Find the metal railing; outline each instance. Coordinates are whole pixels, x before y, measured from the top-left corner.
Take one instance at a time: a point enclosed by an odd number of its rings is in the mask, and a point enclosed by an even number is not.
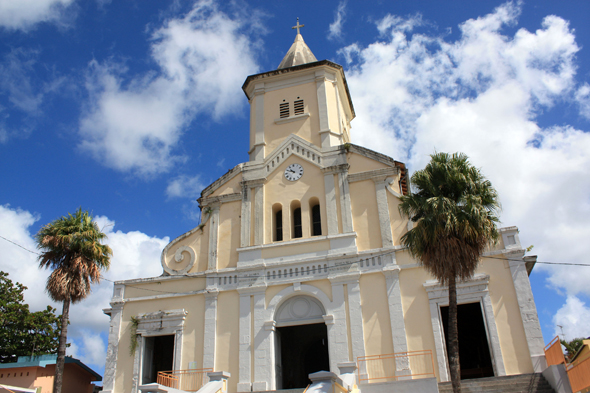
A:
[[[431,350],[421,350],[419,351],[413,351],[360,357],[357,359],[358,375],[359,384],[365,381],[369,383],[374,382],[382,382],[390,380],[396,381],[400,379],[418,379],[422,378],[435,377],[435,373],[433,357]]]
[[[206,368],[204,369],[183,370],[169,371],[159,371],[157,377],[157,383],[164,386],[190,392],[197,392],[207,381],[207,372],[212,372],[213,368]]]
[[[562,350],[560,341],[558,336],[556,336],[544,349],[545,354],[547,363],[548,367],[549,366],[560,364],[566,364],[565,358]]]
[[[588,357],[583,360],[579,362],[572,363],[567,366],[567,373],[570,383],[573,392],[577,392],[585,389],[590,387],[590,357]]]

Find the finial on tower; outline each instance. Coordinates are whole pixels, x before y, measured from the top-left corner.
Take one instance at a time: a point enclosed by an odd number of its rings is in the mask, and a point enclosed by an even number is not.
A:
[[[299,36],[300,32],[300,28],[304,27],[305,26],[304,24],[300,25],[299,22],[299,17],[297,17],[297,25],[292,27],[292,29],[297,29],[297,33]]]

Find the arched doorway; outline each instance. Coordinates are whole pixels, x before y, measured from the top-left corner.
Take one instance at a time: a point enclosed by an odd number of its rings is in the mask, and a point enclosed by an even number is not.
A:
[[[329,371],[329,358],[327,328],[323,318],[325,311],[321,303],[311,296],[300,295],[289,298],[279,307],[275,316],[276,328],[275,344],[276,352],[276,365],[277,389],[302,388],[309,384],[308,374],[319,371]]]

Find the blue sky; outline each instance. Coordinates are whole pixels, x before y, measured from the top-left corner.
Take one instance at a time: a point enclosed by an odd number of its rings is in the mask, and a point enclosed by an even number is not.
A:
[[[111,280],[160,275],[160,251],[171,240],[200,223],[196,199],[202,189],[238,163],[248,161],[248,103],[240,87],[249,74],[275,69],[293,41],[296,17],[300,17],[303,37],[318,59],[329,59],[344,66],[357,116],[352,123],[352,141],[407,163],[412,171],[423,167],[433,151],[465,152],[498,189],[503,206],[502,226],[519,226],[521,242],[544,262],[587,263],[590,232],[590,26],[590,1],[532,1],[528,2],[476,1],[313,1],[221,2],[212,1],[2,0],[0,10],[0,236],[34,251],[33,236],[42,225],[80,207],[90,210],[107,233],[115,253],[111,270],[104,275]],[[567,339],[590,335],[590,267],[537,264],[531,280],[546,343],[562,328]],[[72,307],[71,353],[103,373],[108,319],[103,313],[113,288],[106,280],[83,302]],[[47,272],[37,270],[35,255],[0,238],[0,268],[29,287],[25,297],[35,310],[49,303],[43,289]]]

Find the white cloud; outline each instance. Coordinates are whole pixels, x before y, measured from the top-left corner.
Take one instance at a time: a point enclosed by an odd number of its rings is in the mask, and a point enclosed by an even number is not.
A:
[[[580,49],[567,22],[556,16],[548,16],[534,33],[521,28],[513,35],[504,34],[503,27],[517,25],[520,8],[509,2],[488,15],[460,24],[461,37],[450,43],[443,37],[417,33],[413,30],[421,24],[419,16],[406,19],[389,15],[376,23],[382,39],[365,47],[355,44],[340,50],[350,66],[347,76],[357,115],[352,130],[353,141],[407,162],[412,170],[423,168],[433,151],[465,152],[498,189],[504,209],[502,216],[504,225],[518,225],[521,231],[520,239],[525,246],[534,245],[540,261],[588,263],[585,246],[590,235],[590,183],[583,180],[590,178],[590,133],[566,124],[542,127],[537,122],[538,113],[550,111],[556,102],[578,100],[583,114],[590,88],[577,86],[575,56]],[[549,285],[570,295],[589,294],[590,268],[552,267],[540,264],[535,268],[549,272]]]
[[[108,237],[106,242],[113,250],[110,269],[102,274],[110,281],[103,280],[97,285],[93,285],[91,294],[85,299],[71,306],[70,311],[71,326],[68,331],[69,341],[75,343],[70,351],[89,363],[101,367],[104,363],[106,343],[100,344],[101,336],[106,337],[108,333],[109,319],[101,310],[108,307],[112,293],[113,281],[126,279],[159,276],[162,272],[160,257],[162,250],[170,242],[168,237],[163,238],[151,237],[138,231],[127,232],[115,231],[115,222],[101,215],[94,218],[101,229]],[[51,302],[44,290],[49,271],[38,269],[37,255],[0,238],[0,270],[8,272],[11,280],[22,283],[29,288],[25,293],[25,300],[33,311],[44,309],[48,304],[52,304],[61,315],[61,305]],[[24,210],[12,208],[8,205],[0,206],[0,235],[34,252],[36,245],[30,227],[41,218]]]
[[[168,185],[166,190],[166,194],[168,198],[186,198],[195,199],[200,196],[201,191],[205,188],[206,185],[202,183],[200,175],[198,175],[191,177],[185,175],[181,175],[171,180]]]
[[[144,176],[168,171],[175,162],[184,159],[175,155],[173,150],[188,123],[199,113],[205,113],[217,119],[229,114],[241,113],[245,103],[238,90],[244,75],[255,73],[258,69],[255,59],[254,41],[241,32],[242,22],[218,10],[213,1],[200,1],[183,17],[166,21],[163,27],[154,32],[152,39],[151,55],[158,67],[158,72],[133,77],[127,84],[124,79],[127,70],[117,65],[92,62],[87,84],[91,99],[80,121],[81,147],[90,152],[107,166],[122,171],[131,171]]]
[[[2,0],[0,3],[0,26],[10,30],[27,30],[33,27],[36,23],[44,22],[63,23],[64,18],[66,18],[71,5],[75,0]]]
[[[590,308],[578,298],[574,296],[568,296],[565,303],[553,317],[553,322],[555,326],[555,335],[561,335],[563,328],[563,335],[567,341],[582,337],[586,338],[590,336]]]
[[[582,116],[587,117],[585,118],[590,119],[590,86],[588,83],[584,83],[578,90],[576,93],[576,99],[579,104],[580,108],[580,112]]]
[[[328,39],[334,39],[342,37],[342,28],[345,20],[346,14],[346,10],[347,0],[341,0],[338,5],[337,9],[335,12],[335,17],[334,21],[329,26],[329,30]]]

